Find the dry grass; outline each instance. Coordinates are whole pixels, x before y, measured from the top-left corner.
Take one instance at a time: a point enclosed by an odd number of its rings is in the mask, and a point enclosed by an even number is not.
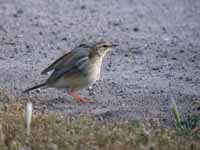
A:
[[[194,132],[192,128],[189,133],[183,133],[179,130],[173,129],[168,129],[157,126],[158,127],[152,126],[145,127],[145,123],[134,122],[114,124],[102,124],[96,123],[93,119],[85,117],[79,117],[75,119],[69,118],[65,118],[61,115],[53,113],[45,113],[47,114],[36,113],[33,115],[31,127],[31,133],[29,137],[26,134],[24,109],[23,105],[14,101],[1,107],[0,116],[0,150],[91,150],[141,150],[196,150],[200,149],[200,137],[197,136],[200,135],[200,131],[195,131]]]

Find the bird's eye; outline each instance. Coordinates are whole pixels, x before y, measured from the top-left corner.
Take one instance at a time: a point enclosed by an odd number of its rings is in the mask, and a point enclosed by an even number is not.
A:
[[[107,48],[107,45],[103,45],[104,48]]]

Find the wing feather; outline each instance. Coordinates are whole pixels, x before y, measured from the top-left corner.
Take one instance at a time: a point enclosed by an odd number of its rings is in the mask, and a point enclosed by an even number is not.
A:
[[[47,81],[49,83],[56,81],[56,80],[64,75],[71,75],[79,73],[84,70],[84,67],[86,67],[88,62],[89,61],[88,56],[80,56],[82,57],[78,57],[76,61],[72,62],[66,66],[55,70],[52,75],[51,75]]]
[[[69,65],[70,66],[72,62],[73,64],[74,60],[75,58],[76,60],[76,57],[88,55],[88,48],[90,48],[90,46],[86,44],[82,43],[84,44],[81,44],[77,47],[76,47],[72,50],[67,53],[61,57],[59,58],[55,61],[49,66],[40,73],[43,74],[47,74],[49,71],[62,69],[64,67]]]
[[[60,66],[71,57],[71,52],[69,52],[59,58],[55,61],[49,66],[42,71],[41,74],[47,74],[48,72],[53,70]]]

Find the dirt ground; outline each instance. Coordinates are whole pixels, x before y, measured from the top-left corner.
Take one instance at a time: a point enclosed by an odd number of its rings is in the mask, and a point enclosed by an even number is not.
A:
[[[88,114],[104,120],[126,120],[152,118],[159,118],[166,124],[171,123],[170,103],[173,98],[184,116],[191,111],[193,103],[200,101],[200,0],[107,0],[25,0],[21,1],[17,0],[0,0],[0,86],[4,88],[9,92],[19,97],[27,96],[34,100],[34,106],[36,110],[47,109],[51,111],[61,112],[67,115],[71,115]],[[22,95],[21,92],[26,88],[39,83],[45,80],[48,76],[40,75],[41,71],[56,59],[70,49],[84,41],[94,41],[94,40],[104,39],[118,44],[119,46],[108,54],[104,60],[101,75],[101,80],[91,87],[80,92],[81,94],[89,97],[94,100],[94,103],[81,105],[76,103],[67,95],[65,91],[58,91],[54,89],[46,89],[39,91],[32,92],[28,95]]]

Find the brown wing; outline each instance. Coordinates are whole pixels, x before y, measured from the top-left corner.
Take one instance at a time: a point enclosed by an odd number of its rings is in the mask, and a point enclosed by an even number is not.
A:
[[[63,66],[65,67],[57,68],[55,70],[47,80],[47,83],[51,83],[55,81],[64,75],[71,76],[73,76],[84,72],[85,68],[85,66],[86,68],[88,63],[89,59],[88,61],[88,56],[84,55],[76,56],[75,54],[75,57],[66,65]]]
[[[88,55],[88,48],[90,48],[90,46],[86,44],[81,44],[77,47],[76,47],[61,57],[59,58],[48,67],[41,72],[41,74],[45,74],[52,70],[59,70],[63,68],[64,65],[67,69],[69,66],[67,68],[68,63],[69,65],[73,65],[72,64],[75,58],[76,60],[78,56],[79,57],[86,56]]]
[[[67,53],[59,58],[55,61],[49,66],[40,73],[42,74],[46,74],[50,71],[55,69],[62,65],[63,65],[64,62],[68,60],[71,56],[71,51]]]

